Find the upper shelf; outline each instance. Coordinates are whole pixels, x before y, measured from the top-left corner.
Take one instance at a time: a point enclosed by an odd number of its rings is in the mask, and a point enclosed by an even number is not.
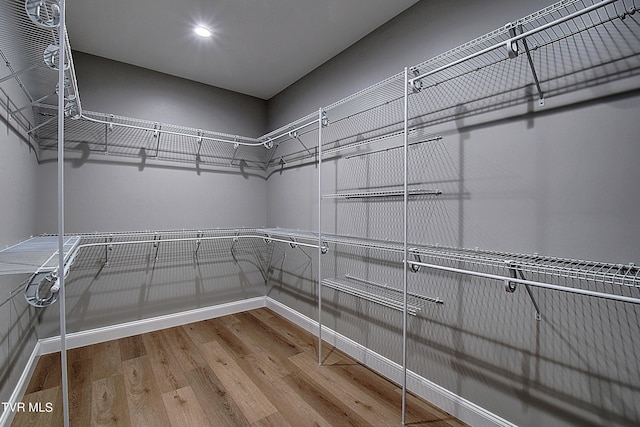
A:
[[[530,111],[543,101],[548,105],[562,95],[606,84],[617,84],[617,91],[640,87],[640,17],[637,0],[562,0],[411,68],[407,116],[413,133],[419,138],[431,125],[516,106],[525,106]],[[100,152],[116,155],[191,163],[196,168],[207,165],[257,168],[263,170],[284,165],[288,162],[317,158],[319,129],[322,124],[322,150],[325,155],[364,143],[402,135],[405,114],[404,103],[405,80],[404,73],[397,74],[258,138],[250,138],[102,114],[85,112],[81,108],[71,50],[66,42],[68,63],[65,109],[68,116],[78,119],[76,123],[66,122],[71,134],[66,144],[69,150]],[[37,27],[26,12],[42,3],[45,12],[52,12],[57,0],[7,0],[0,4],[0,56],[7,65],[6,74],[0,76],[0,82],[16,81],[28,100],[20,105],[2,100],[11,117],[21,116],[20,125],[36,137],[42,149],[50,149],[56,137],[53,123],[57,110],[39,103],[52,104],[58,76],[46,63],[58,42],[57,30]],[[35,105],[34,119],[24,112],[30,105]]]
[[[422,130],[440,123],[519,106],[518,114],[540,108],[543,100],[547,107],[572,102],[573,98],[559,99],[562,95],[605,84],[617,84],[617,88],[600,92],[622,91],[640,87],[640,17],[637,0],[564,0],[500,28],[422,63],[410,68],[407,116],[411,130]],[[402,135],[404,122],[404,73],[400,73],[325,108],[330,125],[323,132],[323,153],[331,153],[360,144]],[[592,98],[594,94],[590,90],[585,96]]]
[[[56,26],[55,14],[58,2],[54,0],[6,0],[0,3],[0,55],[6,66],[6,75],[0,75],[0,83],[13,80],[24,94],[27,101],[24,105],[11,105],[9,113],[13,116],[40,102],[57,104],[59,56],[59,21]],[[82,111],[69,39],[65,29],[65,115],[78,118]]]
[[[65,119],[65,149],[82,152],[88,155],[92,153],[136,158],[143,163],[149,160],[161,160],[192,164],[195,168],[208,166],[225,167],[241,167],[264,170],[269,151],[260,140],[252,138],[205,130],[99,113],[84,111],[80,119]],[[36,130],[41,150],[55,150],[57,146],[57,124],[54,118],[58,116],[55,107],[38,105],[36,109]]]
[[[529,110],[552,103],[552,98],[582,89],[623,80],[640,75],[640,15],[637,0],[564,0],[415,66],[411,68],[410,82],[413,90],[409,100],[409,118],[425,126],[522,104],[528,105]],[[640,85],[636,79],[629,84],[636,88]]]

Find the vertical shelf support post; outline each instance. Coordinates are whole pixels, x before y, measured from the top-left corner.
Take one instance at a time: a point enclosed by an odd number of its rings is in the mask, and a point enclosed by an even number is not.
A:
[[[402,340],[403,344],[402,355],[402,425],[406,425],[407,359],[407,332],[408,302],[407,298],[408,278],[408,197],[408,116],[409,76],[409,69],[405,66],[404,73],[404,101],[403,108],[404,112],[403,125],[403,152],[404,156],[403,165],[403,184],[404,188],[403,203],[403,313]]]
[[[322,216],[322,128],[328,126],[328,122],[326,114],[321,107],[319,108],[318,117],[318,191],[317,198],[318,208],[318,266],[317,271],[318,277],[317,281],[318,303],[318,364],[322,366],[322,253]]]
[[[58,262],[59,280],[59,303],[61,362],[63,417],[64,427],[69,427],[69,402],[68,379],[67,361],[66,328],[65,282],[64,267],[64,225],[65,221],[64,200],[64,144],[65,94],[63,89],[65,82],[65,68],[62,64],[66,63],[65,56],[66,52],[65,11],[65,0],[59,0],[59,8],[60,20],[58,28],[59,47],[59,60],[61,65],[58,69],[58,85],[60,89],[58,93],[58,112],[57,116],[58,126],[58,237]]]

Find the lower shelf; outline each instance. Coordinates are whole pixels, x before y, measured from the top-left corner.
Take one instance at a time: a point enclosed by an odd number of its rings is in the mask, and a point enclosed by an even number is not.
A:
[[[347,275],[344,279],[338,279],[334,278],[322,280],[322,285],[387,307],[400,311],[404,311],[404,299],[402,290]],[[411,293],[407,293],[407,313],[414,316],[428,303],[442,304],[445,302],[438,298],[429,297]]]

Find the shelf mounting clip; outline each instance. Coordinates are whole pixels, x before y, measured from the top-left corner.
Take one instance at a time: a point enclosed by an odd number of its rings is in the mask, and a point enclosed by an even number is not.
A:
[[[326,111],[322,111],[321,120],[321,126],[324,128],[328,127],[329,123],[329,119],[327,114]]]
[[[424,84],[422,80],[420,79],[415,79],[417,80],[413,80],[410,84],[411,88],[414,93],[420,92],[424,89]],[[419,67],[411,67],[409,71],[416,77],[420,76],[420,72],[418,68]]]

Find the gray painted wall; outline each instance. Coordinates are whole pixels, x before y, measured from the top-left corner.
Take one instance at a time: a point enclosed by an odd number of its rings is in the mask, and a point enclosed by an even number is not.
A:
[[[36,154],[22,129],[16,125],[16,121],[8,122],[4,108],[0,107],[2,111],[0,122],[0,250],[28,238],[36,232],[38,210],[37,201],[38,168]],[[0,274],[0,315],[0,401],[7,402],[29,358],[37,340],[35,326],[38,313],[27,304],[21,293],[17,293],[12,299],[4,303],[11,291],[15,289],[27,279],[27,275],[10,275]],[[25,95],[15,85],[11,80],[2,84],[1,93],[3,107],[8,97],[13,103],[11,110],[28,102]],[[10,74],[3,62],[0,66],[0,77]]]
[[[550,1],[540,0],[528,1],[486,0],[481,2],[464,0],[440,1],[430,1],[422,0],[315,70],[269,100],[268,119],[268,129],[275,129],[350,95],[403,71],[404,67],[412,66],[431,58],[512,21],[549,5]]]
[[[114,61],[80,52],[74,52],[73,56],[83,108],[90,111],[113,114],[147,120],[251,137],[262,136],[267,130],[267,102],[261,99],[187,80],[135,66]]]
[[[143,164],[139,160],[96,153],[69,153],[65,165],[65,227],[67,234],[100,231],[115,231],[260,227],[266,224],[266,179],[247,171],[230,168],[197,168],[193,165],[148,160]],[[264,294],[264,279],[254,257],[247,255],[235,261],[227,248],[194,262],[191,252],[172,257],[168,245],[163,245],[158,262],[150,264],[147,252],[133,248],[103,269],[100,256],[83,256],[68,278],[68,327],[70,332],[203,307]],[[266,102],[261,100],[116,62],[77,52],[74,57],[83,109],[233,134],[260,136],[265,132]],[[56,206],[56,160],[43,159],[39,167],[40,176],[38,191],[42,206]],[[39,329],[42,336],[58,334],[55,310],[47,310]],[[38,219],[38,232],[56,233],[56,217],[42,213]]]
[[[149,161],[145,163],[120,157],[91,153],[87,158],[77,153],[70,153],[66,166],[65,184],[66,190],[66,228],[68,232],[117,231],[153,229],[178,229],[222,227],[257,227],[266,225],[266,181],[262,177],[232,168],[217,170],[184,165]],[[87,110],[234,134],[257,136],[265,133],[266,101],[82,53],[76,51],[74,59],[83,108]],[[40,166],[39,197],[45,207],[55,202],[55,161],[45,161]],[[39,215],[38,232],[56,233],[56,219],[48,215]]]
[[[15,125],[15,121],[7,122],[7,115],[3,114],[0,122],[0,249],[16,243],[36,233],[37,215],[37,193],[38,159],[32,146],[33,142],[28,140],[24,131]],[[2,86],[3,91],[2,95],[4,99],[8,96],[14,104],[21,106],[26,102],[26,96],[8,83]],[[6,69],[2,69],[2,75],[7,73]]]
[[[588,92],[593,101],[564,99],[535,112],[511,111],[441,124],[430,129],[444,138],[430,154],[418,159],[416,180],[438,186],[447,197],[411,211],[410,241],[622,263],[640,263],[640,228],[634,225],[640,199],[632,190],[640,175],[634,161],[640,154],[636,136],[640,134],[640,93],[636,90],[614,96],[601,88]],[[410,277],[410,290],[445,299],[444,307],[429,307],[409,324],[409,368],[459,395],[516,424],[524,426],[615,425],[628,426],[640,423],[640,413],[634,403],[640,396],[635,378],[640,377],[640,369],[629,355],[637,353],[640,310],[633,306],[537,290],[544,320],[536,323],[527,293],[506,294],[499,283],[422,272]],[[539,2],[430,2],[422,1],[269,101],[269,125],[271,129],[292,121],[418,63],[548,4]],[[324,322],[330,327],[399,363],[401,320],[395,312],[325,289]],[[289,166],[269,175],[268,225],[317,230],[317,166]],[[323,231],[359,234],[401,240],[401,209],[379,202],[361,206],[323,202]],[[309,316],[316,318],[315,258],[289,249],[275,265],[268,295]],[[332,247],[323,262],[323,277],[350,274],[377,282],[399,285],[402,275],[401,260],[371,251],[362,253]],[[370,155],[364,168],[348,162],[327,162],[323,168],[323,192],[331,193],[368,180],[379,186],[398,183],[388,169],[396,164],[386,159],[376,163]]]
[[[637,92],[530,115],[477,123],[447,123],[436,129],[445,137],[438,154],[448,162],[442,173],[457,179],[448,189],[454,196],[437,203],[436,216],[416,233],[417,239],[466,246],[622,262],[640,262],[639,232],[633,220],[640,203],[632,185],[639,180],[633,159],[638,158],[638,96]],[[447,301],[444,307],[427,311],[410,324],[410,369],[519,425],[637,425],[638,367],[631,362],[640,347],[637,309],[548,293],[539,293],[544,319],[540,324],[532,320],[531,306],[523,292],[511,295],[485,282],[426,275],[412,277],[411,287],[426,294],[437,293]],[[256,136],[293,120],[448,49],[548,4],[543,2],[493,0],[483,3],[458,1],[420,3],[266,103],[259,100],[79,53],[74,56],[84,109],[251,136]],[[91,155],[88,159],[72,157],[67,161],[66,190],[67,232],[78,232],[265,225],[315,230],[317,223],[317,169],[313,166],[286,169],[272,173],[268,181],[260,177],[226,171],[201,171],[162,163],[141,165],[133,161]],[[139,253],[141,261],[132,270],[127,263],[104,270],[90,259],[70,275],[69,314],[71,331],[123,322],[262,294],[262,274],[252,258],[195,264],[192,259],[167,258],[151,269],[148,253]],[[325,321],[331,327],[394,360],[398,360],[398,315],[329,291]],[[284,247],[288,254],[274,253],[274,268],[268,295],[311,317],[315,317],[314,254]],[[55,232],[55,218],[45,212],[55,204],[55,163],[46,161],[37,169],[38,179],[28,173],[30,205],[39,218],[14,217],[1,228],[25,230],[6,240],[21,239],[22,233]],[[377,254],[352,254],[342,260],[332,252],[326,262],[334,274],[353,270],[373,280],[398,281],[397,259],[387,259]],[[14,143],[8,163],[32,165],[11,174],[11,178],[36,167],[23,146]],[[32,331],[28,309],[17,307],[8,317],[22,320],[7,323],[11,331]],[[46,310],[39,330],[44,335],[57,334],[57,310]],[[351,172],[340,165],[328,164],[326,189]],[[14,187],[0,186],[2,200],[21,200]],[[326,215],[323,230],[344,227],[334,216]],[[13,340],[33,340],[21,332]],[[459,189],[470,197],[454,197]],[[378,264],[366,262],[374,255]]]

